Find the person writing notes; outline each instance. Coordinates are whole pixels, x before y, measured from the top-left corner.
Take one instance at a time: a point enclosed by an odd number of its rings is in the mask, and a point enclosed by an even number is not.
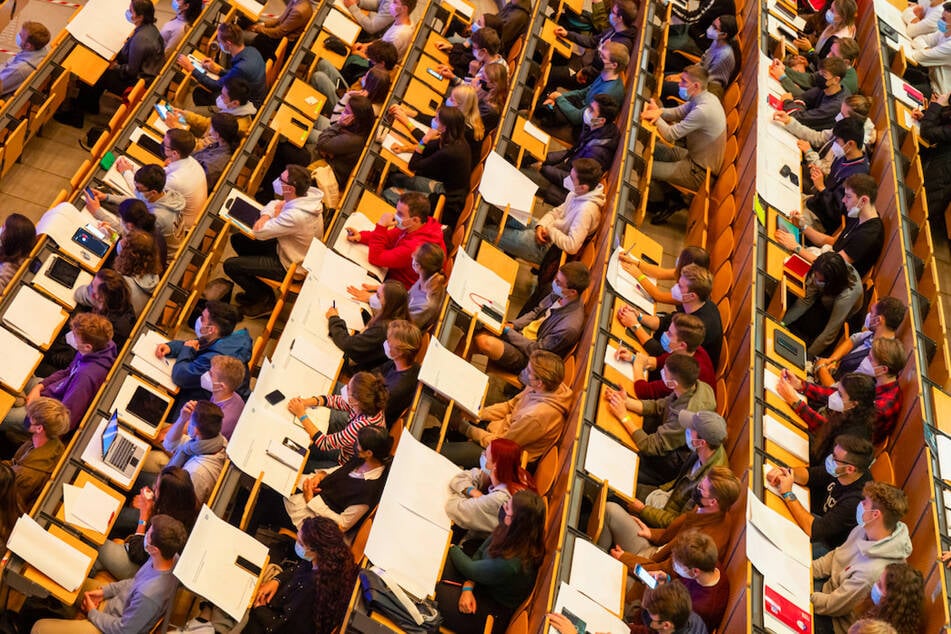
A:
[[[388,280],[378,287],[369,301],[373,314],[363,331],[351,334],[346,321],[340,317],[335,306],[331,306],[327,311],[329,335],[337,347],[344,352],[349,366],[355,370],[363,370],[377,367],[387,359],[383,345],[387,336],[388,324],[394,320],[409,320],[408,295],[404,287],[396,281]]]

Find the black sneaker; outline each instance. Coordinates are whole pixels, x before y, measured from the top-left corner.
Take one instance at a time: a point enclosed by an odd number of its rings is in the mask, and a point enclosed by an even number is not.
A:
[[[255,319],[269,317],[274,309],[276,302],[272,297],[264,300],[242,307],[242,311],[246,319]]]
[[[56,121],[64,125],[81,129],[84,124],[84,115],[81,111],[75,110],[60,110],[54,113],[53,118]]]
[[[675,206],[669,206],[664,209],[659,211],[651,216],[650,220],[650,224],[655,225],[662,225],[667,223],[668,219],[679,209]]]

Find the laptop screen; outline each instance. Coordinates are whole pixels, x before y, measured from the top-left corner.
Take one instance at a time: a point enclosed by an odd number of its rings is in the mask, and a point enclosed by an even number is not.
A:
[[[161,421],[166,409],[168,403],[165,399],[143,387],[139,386],[135,391],[126,408],[126,410],[152,427],[156,427]]]
[[[117,412],[113,412],[113,413],[102,434],[101,440],[102,444],[102,457],[105,458],[110,448],[114,442],[118,434],[118,423]]]

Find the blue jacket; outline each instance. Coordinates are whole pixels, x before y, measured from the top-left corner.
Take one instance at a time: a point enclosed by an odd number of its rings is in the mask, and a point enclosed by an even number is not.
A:
[[[581,126],[583,122],[583,111],[593,100],[596,95],[604,93],[613,97],[617,103],[624,104],[625,90],[623,82],[620,78],[612,80],[604,80],[600,73],[589,86],[564,93],[556,99],[555,103],[568,120],[574,126]]]
[[[248,82],[250,89],[250,95],[249,99],[258,109],[262,105],[267,93],[268,88],[265,75],[266,65],[263,58],[257,49],[252,46],[247,46],[233,57],[230,68],[216,80],[211,78],[207,74],[196,70],[192,74],[196,81],[213,93],[218,93],[226,78],[234,76],[239,77]]]
[[[227,336],[219,338],[207,346],[201,347],[197,350],[184,345],[184,341],[176,340],[169,342],[170,352],[167,356],[177,359],[172,371],[172,378],[175,384],[186,390],[201,389],[201,376],[209,370],[212,357],[219,355],[226,355],[235,357],[246,363],[250,360],[252,348],[252,341],[247,329],[239,329]]]

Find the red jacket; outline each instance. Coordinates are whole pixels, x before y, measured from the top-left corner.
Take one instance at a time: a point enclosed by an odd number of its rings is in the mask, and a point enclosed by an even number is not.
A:
[[[649,381],[642,379],[634,382],[635,397],[639,399],[658,399],[666,396],[673,391],[666,386],[662,380]],[[713,389],[716,385],[716,376],[712,361],[703,347],[699,346],[693,355],[700,367],[699,380],[705,382]],[[670,353],[665,352],[657,357],[657,368],[662,367]]]
[[[430,217],[420,228],[410,233],[396,227],[388,228],[378,224],[373,231],[360,232],[361,243],[369,246],[369,262],[374,265],[387,268],[388,272],[386,278],[401,282],[407,290],[417,281],[418,276],[412,267],[412,255],[419,245],[426,242],[436,244],[445,252],[442,228],[439,222]]]

